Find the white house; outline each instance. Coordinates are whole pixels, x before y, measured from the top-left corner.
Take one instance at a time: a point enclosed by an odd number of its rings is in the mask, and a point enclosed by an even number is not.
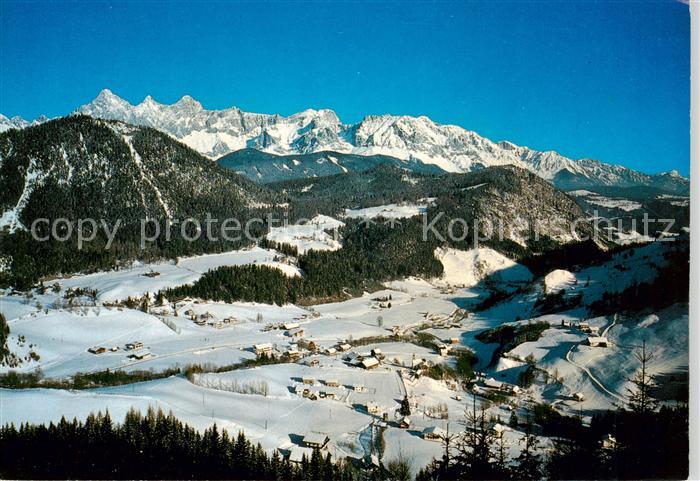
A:
[[[594,336],[589,336],[587,340],[589,345],[589,346],[596,347],[608,347],[608,341],[606,337]]]

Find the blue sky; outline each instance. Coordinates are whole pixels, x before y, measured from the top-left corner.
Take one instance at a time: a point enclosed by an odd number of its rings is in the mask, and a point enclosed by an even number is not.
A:
[[[650,172],[674,169],[689,174],[689,7],[680,2],[446,2],[241,2],[99,2],[81,3],[0,1],[0,112],[9,116],[65,115],[107,88],[135,104],[148,95],[167,104],[189,93],[209,109],[236,105],[248,111],[288,114],[308,108],[334,108],[344,122],[354,122],[369,114],[391,113],[429,116],[437,122],[458,124],[495,140],[506,139],[538,149],[553,149],[573,158],[590,157]]]

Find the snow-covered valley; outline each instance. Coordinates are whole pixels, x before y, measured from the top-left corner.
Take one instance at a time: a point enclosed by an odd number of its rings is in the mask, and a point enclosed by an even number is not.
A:
[[[624,404],[629,379],[638,367],[634,353],[643,340],[656,355],[649,372],[666,376],[688,369],[688,309],[680,303],[652,313],[590,316],[585,306],[639,282],[652,282],[674,242],[654,242],[615,254],[609,260],[579,269],[555,271],[545,278],[535,278],[527,268],[489,249],[437,251],[436,256],[443,264],[446,274],[436,279],[407,278],[386,283],[383,289],[338,302],[309,306],[214,302],[196,299],[158,303],[151,298],[148,308],[128,308],[121,301],[197,280],[206,270],[225,265],[261,264],[276,267],[291,276],[303,275],[291,261],[273,250],[255,249],[181,259],[176,263],[137,265],[129,269],[63,278],[45,284],[49,288],[24,294],[3,291],[0,306],[10,328],[8,347],[21,361],[17,367],[1,366],[0,372],[39,373],[46,379],[64,379],[79,373],[161,371],[198,365],[205,371],[188,377],[181,374],[127,385],[75,390],[37,388],[0,390],[0,424],[57,421],[63,416],[82,418],[101,409],[120,419],[130,408],[160,407],[201,430],[214,424],[233,433],[240,431],[269,451],[291,452],[302,436],[320,432],[331,439],[326,449],[334,457],[368,457],[367,432],[377,425],[384,427],[384,462],[406,453],[413,459],[413,472],[441,455],[442,445],[424,434],[435,429],[462,430],[465,426],[464,411],[474,400],[505,425],[513,412],[523,420],[534,403],[548,403],[564,414],[590,416]],[[480,333],[504,325],[521,326],[548,323],[537,340],[522,343],[494,358],[499,345],[478,340]],[[433,366],[456,366],[455,353],[463,347],[477,355],[475,387],[429,375]],[[296,227],[271,232],[286,241],[299,240],[301,250],[326,228],[341,225],[329,217],[310,224],[308,233]],[[562,310],[542,314],[542,300],[552,295],[581,300],[579,304],[564,302]],[[517,455],[523,427],[506,427],[507,448]],[[475,307],[501,288],[511,295],[485,310]],[[538,370],[534,383],[515,389],[530,363]],[[403,427],[399,408],[406,395],[411,407],[410,425]],[[256,366],[253,362],[259,353],[273,354],[278,362]],[[607,347],[591,346],[591,335],[606,339]],[[78,289],[96,289],[94,295],[68,296]]]

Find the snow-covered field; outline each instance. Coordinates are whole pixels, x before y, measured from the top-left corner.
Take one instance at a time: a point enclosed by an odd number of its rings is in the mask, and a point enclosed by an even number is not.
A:
[[[297,247],[300,254],[312,249],[319,250],[336,250],[340,248],[341,244],[336,235],[329,234],[327,231],[336,232],[344,223],[331,217],[322,215],[318,215],[304,223],[302,223],[270,228],[269,232],[266,236],[268,240],[281,243],[286,243]]]
[[[634,210],[641,209],[642,205],[637,202],[622,198],[611,198],[600,194],[585,190],[577,190],[568,192],[571,195],[582,198],[587,202],[591,204],[607,208],[618,209],[629,212]]]
[[[433,199],[425,199],[426,203],[412,204],[408,203],[400,204],[390,204],[373,207],[358,209],[345,209],[345,216],[349,218],[358,218],[373,219],[379,217],[390,219],[394,219],[407,218],[419,215],[427,211],[428,205]]]
[[[435,254],[436,258],[443,264],[444,272],[442,279],[447,284],[469,287],[474,287],[485,279],[494,282],[505,284],[515,284],[528,282],[532,279],[532,275],[527,268],[518,264],[492,249],[488,248],[481,248],[465,251],[448,248],[437,248]]]
[[[565,299],[579,297],[586,303],[599,299],[606,292],[619,292],[633,283],[652,280],[672,243],[655,242],[619,254],[606,263],[578,270],[557,271],[535,280],[528,269],[487,248],[469,251],[437,250],[446,272],[442,279],[406,279],[387,283],[385,289],[343,301],[304,308],[293,305],[275,306],[252,303],[224,303],[193,300],[151,308],[149,312],[103,305],[109,301],[194,281],[206,270],[222,265],[255,263],[278,266],[294,276],[294,267],[276,261],[277,252],[258,249],[184,259],[175,264],[144,265],[125,270],[60,279],[61,291],[28,296],[0,294],[0,311],[6,316],[11,332],[8,346],[25,361],[16,370],[30,373],[39,368],[45,377],[64,378],[76,373],[118,369],[158,371],[195,364],[221,368],[255,358],[253,344],[270,343],[277,355],[300,343],[280,323],[296,323],[303,333],[300,339],[316,343],[316,352],[306,352],[295,362],[200,374],[190,380],[181,376],[121,386],[75,391],[50,389],[0,390],[0,423],[43,422],[85,416],[90,412],[108,409],[117,420],[130,408],[161,407],[200,429],[215,424],[232,432],[240,430],[267,449],[289,450],[306,433],[326,433],[331,439],[329,450],[335,456],[364,457],[369,451],[369,433],[386,412],[385,462],[402,455],[412,459],[414,472],[442,453],[441,443],[421,438],[423,428],[464,429],[464,408],[471,406],[472,394],[441,380],[411,375],[415,361],[454,366],[454,358],[440,356],[434,349],[390,337],[395,332],[406,336],[420,332],[433,336],[434,343],[457,343],[472,350],[480,358],[476,369],[501,382],[516,383],[528,357],[551,378],[547,384],[538,383],[504,402],[488,403],[488,413],[507,422],[512,408],[522,417],[532,401],[552,403],[564,413],[589,415],[622,404],[629,378],[638,366],[632,354],[644,340],[655,356],[649,369],[656,375],[688,369],[688,305],[676,305],[662,311],[638,317],[610,316],[587,319],[588,324],[611,342],[608,347],[589,347],[586,333],[575,326],[588,316],[582,307],[541,316],[536,304],[545,294],[563,291]],[[497,345],[478,341],[476,334],[507,322],[521,324],[541,320],[551,324],[537,341],[522,343],[491,363]],[[297,225],[277,232],[275,239],[308,248],[339,221],[320,219],[306,230]],[[380,349],[384,358],[379,368],[367,371],[344,360],[347,352],[324,352],[340,343],[375,337],[348,350],[367,357],[372,349]],[[495,288],[510,289],[515,285],[525,287],[506,301],[480,312],[461,312]],[[71,305],[63,298],[68,287],[88,287],[98,289],[98,299]],[[410,428],[398,427],[400,401],[408,394],[412,409]],[[130,358],[126,343],[140,342],[149,355],[141,359]],[[516,454],[521,431],[507,430],[509,449]],[[209,323],[230,319],[222,328],[193,323],[204,316]],[[295,391],[304,387],[323,397],[312,401]],[[244,393],[248,387],[264,385],[266,394]],[[90,354],[89,347],[106,347],[103,354]],[[366,412],[370,402],[378,404],[378,413]],[[573,393],[583,393],[583,402],[574,401]],[[156,278],[142,275],[152,270],[160,273]],[[312,384],[303,384],[303,378],[313,378]],[[31,351],[39,359],[27,360]]]
[[[131,268],[85,275],[78,275],[63,279],[55,280],[64,288],[90,287],[97,290],[99,299],[105,301],[122,300],[128,297],[140,297],[146,292],[154,293],[162,289],[191,283],[199,279],[201,275],[212,269],[222,266],[254,264],[271,266],[279,269],[287,275],[291,276],[300,275],[300,271],[294,266],[274,260],[282,256],[277,252],[257,247],[219,254],[213,254],[179,259],[177,263],[171,262],[148,264],[136,262]],[[155,277],[148,276],[158,273]]]

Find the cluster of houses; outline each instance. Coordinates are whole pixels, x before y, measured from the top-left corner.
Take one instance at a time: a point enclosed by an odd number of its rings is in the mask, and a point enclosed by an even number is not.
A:
[[[365,356],[353,351],[347,354],[344,358],[345,361],[354,366],[363,368],[369,370],[374,369],[380,366],[381,361],[385,358],[380,348],[373,348],[371,351],[369,356]]]
[[[522,390],[519,386],[505,382],[499,381],[493,378],[486,378],[481,381],[482,387],[488,390],[492,391],[496,391],[507,394],[512,395],[516,395],[520,394]]]
[[[99,355],[107,352],[108,350],[112,352],[117,352],[120,348],[117,346],[113,346],[109,349],[105,347],[101,346],[94,346],[89,348],[88,347],[88,352],[92,354]]]
[[[442,343],[437,344],[436,347],[438,354],[443,357],[448,356],[451,352],[454,345],[460,344],[459,338],[451,338],[446,340]]]
[[[316,390],[312,387],[316,385],[316,379],[312,376],[302,376],[302,384],[294,386],[294,391],[297,395],[311,400],[324,399],[338,399],[338,393],[334,390]],[[345,389],[335,377],[321,381],[323,385],[329,388],[338,388]],[[356,392],[361,392],[365,391],[365,387],[359,384],[350,386],[350,389]]]
[[[112,352],[118,352],[121,348],[118,346],[113,346],[109,348],[102,346],[95,346],[88,348],[88,352],[92,354],[98,355],[103,354],[109,351]],[[134,351],[141,350],[145,347],[143,343],[139,341],[136,341],[125,344],[125,350],[130,351]]]
[[[220,329],[231,325],[237,322],[236,321],[235,317],[228,317],[221,320],[217,320],[214,315],[209,312],[208,311],[198,316],[196,314],[193,309],[188,309],[190,310],[185,311],[185,315],[189,316],[194,323],[199,326],[203,326],[208,325],[217,329]]]
[[[149,358],[153,356],[148,350],[144,348],[144,344],[139,341],[136,341],[125,344],[125,350],[129,352],[128,358],[136,360],[141,360]],[[106,353],[108,351],[113,352],[117,352],[121,349],[117,346],[113,346],[109,349],[103,346],[95,346],[88,348],[88,352],[92,354],[98,355]]]
[[[583,333],[588,334],[587,340],[587,344],[592,347],[608,347],[609,343],[608,339],[604,336],[600,336],[600,328],[597,326],[592,326],[586,321],[581,321],[574,326],[570,320],[563,319],[561,322],[562,327],[574,327]]]

